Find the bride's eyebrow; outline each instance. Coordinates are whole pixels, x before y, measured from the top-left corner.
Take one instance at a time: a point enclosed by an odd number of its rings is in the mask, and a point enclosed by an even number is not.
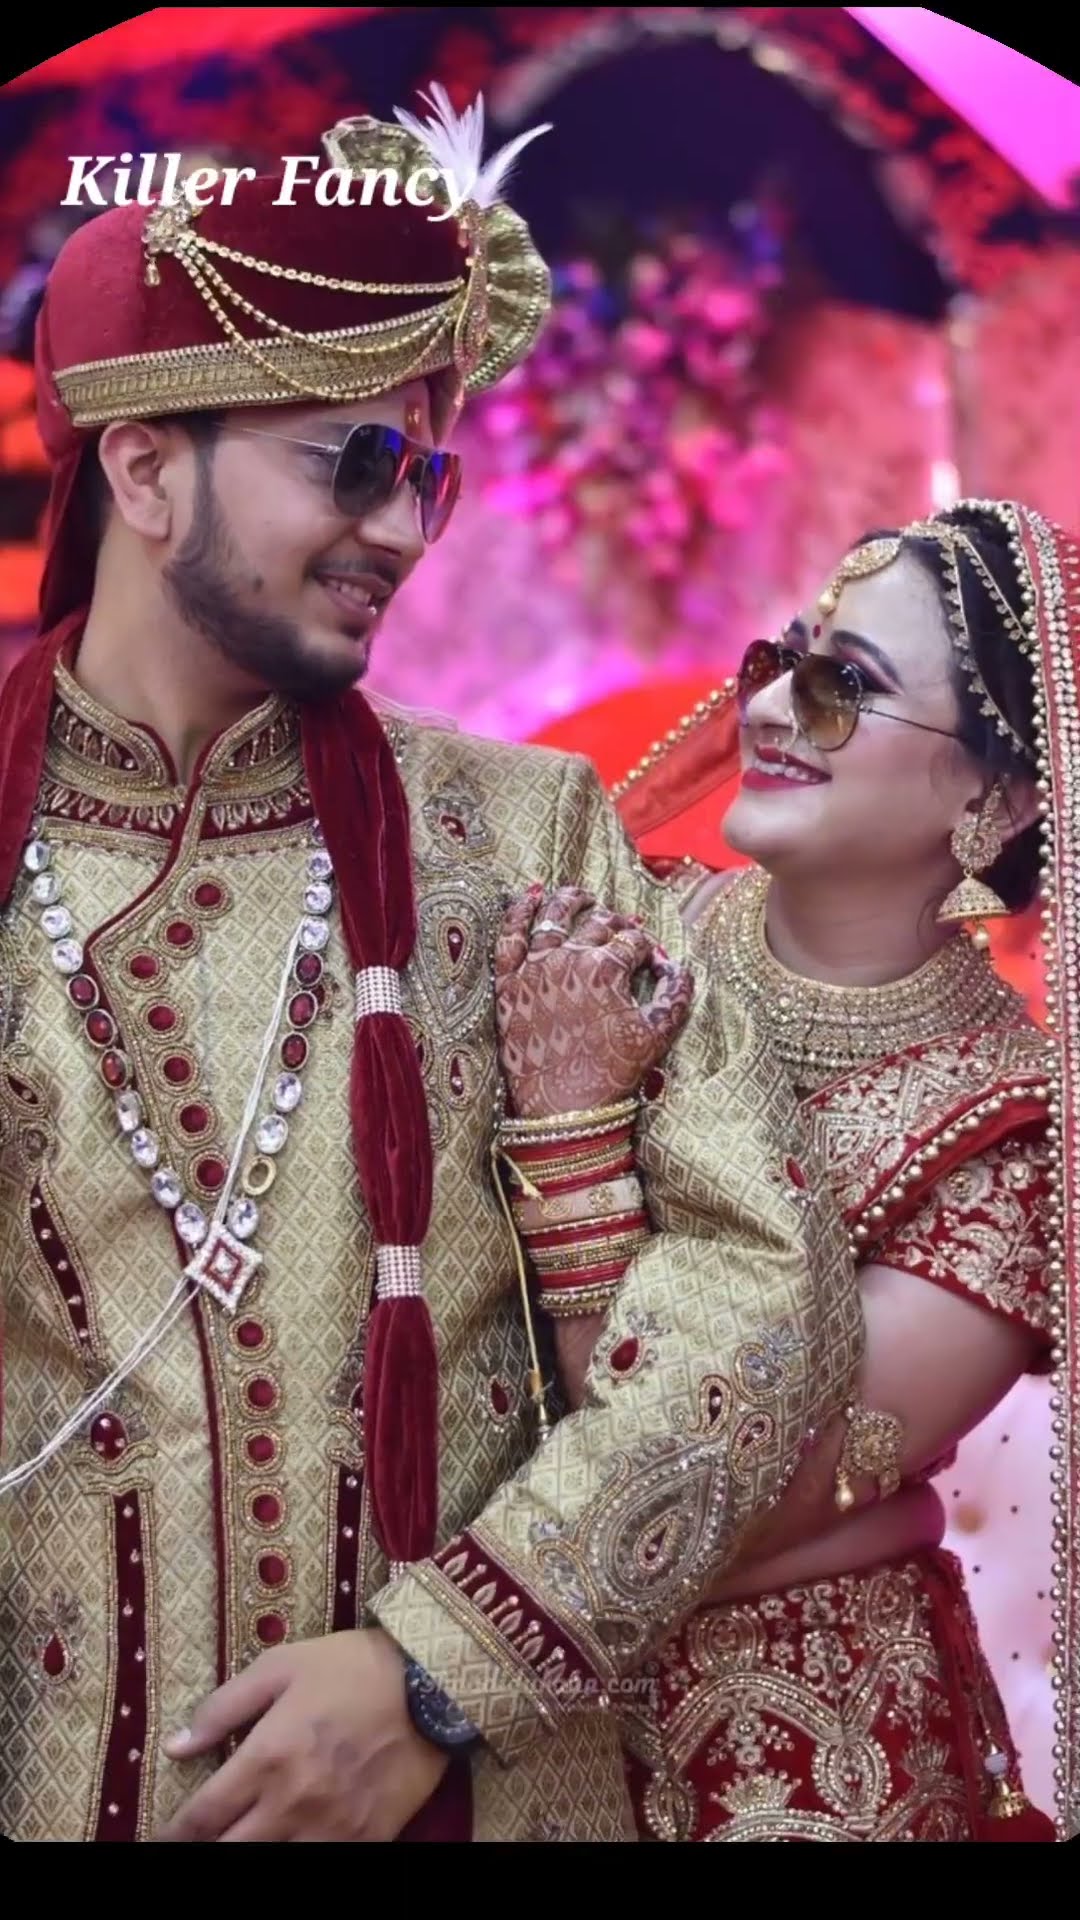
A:
[[[887,653],[875,643],[865,637],[851,631],[843,630],[834,630],[831,637],[833,643],[846,649],[855,649],[861,651],[876,663],[898,689],[903,689],[903,680],[898,670]]]

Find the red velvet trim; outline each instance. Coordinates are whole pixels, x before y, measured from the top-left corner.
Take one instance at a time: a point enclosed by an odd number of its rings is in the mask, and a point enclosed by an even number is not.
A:
[[[88,1356],[91,1350],[90,1330],[85,1288],[72,1261],[70,1251],[60,1234],[39,1184],[35,1183],[31,1191],[28,1229],[53,1277],[80,1353]]]
[[[337,701],[304,710],[302,738],[309,787],[335,871],[350,962],[357,971],[376,966],[402,971],[416,943],[416,922],[407,803],[389,742],[376,716],[360,694],[349,692]],[[394,1299],[374,1304],[368,1324],[364,1390],[365,1451],[374,1530],[384,1553],[394,1562],[423,1559],[434,1547],[438,1504],[438,1357],[430,1315],[423,1299]],[[431,1210],[433,1162],[425,1092],[413,1038],[402,1016],[381,1013],[357,1022],[350,1080],[350,1107],[358,1175],[377,1246],[420,1246],[426,1236]]]
[[[229,1544],[226,1528],[225,1495],[222,1455],[222,1420],[211,1355],[211,1348],[203,1315],[207,1304],[206,1296],[199,1291],[189,1305],[194,1322],[203,1377],[212,1481],[212,1506],[217,1598],[217,1684],[224,1685],[229,1677],[229,1582],[227,1577]],[[173,1237],[182,1265],[190,1258],[190,1254],[174,1231]],[[222,1762],[228,1757],[231,1749],[226,1747],[219,1751]]]
[[[148,1618],[146,1602],[145,1537],[138,1492],[117,1494],[112,1503],[112,1536],[115,1586],[112,1634],[115,1651],[111,1675],[110,1722],[103,1768],[94,1839],[100,1842],[137,1840],[147,1732],[151,1650],[148,1646]]]
[[[453,1537],[433,1558],[441,1573],[474,1606],[484,1624],[477,1632],[482,1643],[494,1633],[506,1642],[507,1660],[514,1666],[524,1663],[563,1707],[599,1702],[604,1689],[600,1673],[569,1632],[565,1621],[553,1618],[530,1590],[492,1555],[491,1550],[467,1531]],[[483,1606],[477,1605],[477,1596],[483,1594]]]
[[[337,1492],[335,1506],[335,1535],[332,1548],[333,1586],[331,1597],[331,1630],[335,1632],[355,1628],[358,1624],[360,1598],[359,1581],[363,1496],[363,1479],[358,1471],[343,1466],[338,1469]]]

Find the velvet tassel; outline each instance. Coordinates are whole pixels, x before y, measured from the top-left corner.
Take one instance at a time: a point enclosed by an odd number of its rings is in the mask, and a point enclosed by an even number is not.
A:
[[[370,1313],[365,1349],[364,1392],[364,1446],[374,1531],[390,1561],[405,1563],[425,1558],[434,1548],[437,1520],[438,1356],[430,1314],[422,1296],[377,1301]]]
[[[376,967],[400,975],[411,953],[416,931],[408,809],[392,751],[378,719],[360,695],[352,692],[330,707],[304,713],[305,759],[312,795],[336,876],[350,960],[358,974]],[[438,1356],[432,1320],[421,1293],[391,1291],[371,1304],[366,1330],[363,1395],[365,1469],[376,1539],[389,1561],[403,1563],[425,1558],[436,1545],[438,1502]],[[426,1235],[432,1202],[433,1160],[425,1092],[412,1033],[399,1011],[369,1012],[356,1022],[350,1080],[350,1110],[357,1171],[377,1248],[420,1248]]]

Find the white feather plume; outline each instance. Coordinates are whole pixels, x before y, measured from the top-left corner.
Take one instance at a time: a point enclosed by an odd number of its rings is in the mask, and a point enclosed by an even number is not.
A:
[[[492,206],[505,188],[514,162],[529,143],[552,128],[552,122],[530,129],[503,146],[485,164],[482,159],[485,127],[483,94],[457,116],[443,85],[433,81],[430,93],[419,96],[433,111],[424,121],[398,107],[394,111],[398,123],[425,147],[433,163],[446,180],[455,201],[454,211],[468,199],[482,209]]]

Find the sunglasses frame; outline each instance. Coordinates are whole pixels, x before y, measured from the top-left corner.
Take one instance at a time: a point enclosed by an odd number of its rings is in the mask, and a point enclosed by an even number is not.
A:
[[[236,427],[235,431],[250,437],[263,438],[323,455],[332,466],[330,484],[335,505],[345,518],[355,519],[389,504],[406,482],[413,493],[419,527],[426,545],[433,546],[446,530],[460,494],[462,463],[460,455],[440,449],[434,449],[412,439],[400,429],[376,422],[360,422],[351,427],[342,442],[324,443],[251,427]],[[358,436],[374,432],[387,436],[397,457],[397,468],[393,482],[384,498],[374,498],[359,511],[339,497],[340,472],[348,450]],[[425,521],[423,483],[435,460],[445,461],[453,494],[437,531],[430,535]]]
[[[791,697],[792,718],[801,736],[819,751],[829,753],[838,751],[851,742],[863,713],[883,718],[952,740],[961,738],[957,733],[929,725],[902,715],[881,710],[868,704],[875,692],[867,686],[857,665],[853,662],[835,660],[831,655],[811,654],[786,646],[781,641],[758,639],[748,644],[737,672],[737,695],[741,723],[745,724],[745,708],[749,700],[789,672],[792,679]],[[815,740],[798,713],[799,690],[798,677],[800,665],[811,660],[825,663],[835,670],[839,683],[844,672],[852,673],[859,686],[858,697],[850,708],[851,724],[844,738],[834,745],[825,745]],[[754,687],[748,695],[744,693],[743,676],[746,663],[753,651],[759,648],[769,648],[778,664],[778,671]]]

